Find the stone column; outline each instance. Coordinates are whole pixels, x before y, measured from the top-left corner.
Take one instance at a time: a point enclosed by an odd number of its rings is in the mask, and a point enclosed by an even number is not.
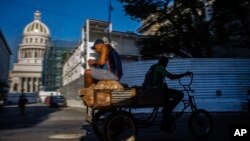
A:
[[[41,48],[40,50],[39,48],[38,53],[39,58],[41,58]]]
[[[33,86],[34,81],[33,80],[35,79],[31,77],[30,80],[30,92],[34,92],[34,87],[33,89],[34,84]]]
[[[33,47],[32,52],[32,58],[35,58],[35,49]]]
[[[36,80],[36,91],[37,91],[41,90],[39,88],[39,77],[37,77]]]
[[[19,49],[18,54],[18,62],[22,57],[22,51],[23,53],[22,49]]]
[[[19,77],[19,92],[22,92],[23,86],[23,78],[21,77]]]
[[[31,86],[32,88],[31,82],[31,78],[28,78],[28,82],[29,88],[28,86],[29,92],[31,92]]]
[[[41,78],[39,76],[38,81],[38,88],[39,92],[40,90],[44,90],[42,87]]]
[[[10,92],[13,92],[14,82],[13,81],[13,77],[10,85]]]
[[[37,89],[36,85],[37,87],[36,80],[38,78],[34,77],[33,80],[33,91],[36,92],[37,92],[37,90],[36,87]]]
[[[21,79],[22,78],[18,77],[18,85],[17,92],[21,92]]]

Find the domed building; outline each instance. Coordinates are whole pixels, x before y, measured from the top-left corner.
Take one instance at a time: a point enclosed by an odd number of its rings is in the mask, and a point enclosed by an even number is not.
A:
[[[11,93],[20,92],[23,90],[23,92],[27,93],[31,93],[38,92],[41,84],[42,68],[44,52],[50,45],[50,32],[48,28],[45,24],[41,22],[41,14],[38,10],[34,14],[34,20],[25,27],[23,33],[22,41],[19,46],[18,51],[18,62],[14,64],[13,69],[11,72],[10,77],[10,91]]]

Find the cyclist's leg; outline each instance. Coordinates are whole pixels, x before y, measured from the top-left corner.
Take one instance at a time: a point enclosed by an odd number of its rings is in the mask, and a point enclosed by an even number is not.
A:
[[[166,105],[167,111],[171,111],[172,112],[173,110],[177,105],[183,98],[184,97],[184,93],[180,91],[173,89],[168,89],[167,92],[167,101]]]
[[[163,112],[162,121],[161,129],[166,130],[170,129],[171,127],[171,125],[174,119],[173,120],[172,112],[173,110],[179,102],[180,101],[183,99],[184,95],[181,91],[176,90],[172,89],[168,89],[166,92],[166,102],[163,108]]]

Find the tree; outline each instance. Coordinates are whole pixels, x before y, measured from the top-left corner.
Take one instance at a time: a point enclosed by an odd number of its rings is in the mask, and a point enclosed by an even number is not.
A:
[[[147,56],[159,55],[163,52],[173,52],[181,56],[183,50],[190,53],[194,57],[212,57],[212,46],[218,45],[223,46],[231,46],[235,42],[240,42],[237,46],[241,47],[245,46],[246,47],[250,44],[249,40],[250,22],[250,4],[248,0],[237,0],[239,1],[231,0],[135,0],[119,0],[123,5],[124,10],[133,20],[143,21],[147,20],[151,22],[151,24],[159,24],[160,26],[154,35],[150,35],[149,38],[145,38],[142,42],[143,47],[142,50],[142,55]]]
[[[231,42],[237,43],[238,42],[240,44],[240,42],[244,44],[244,43],[248,43],[249,44],[250,30],[250,25],[249,27],[250,21],[250,4],[248,0],[236,0],[238,1],[230,0],[219,0],[215,1],[213,6],[214,14],[212,20],[212,27],[211,29],[217,38],[216,39],[216,44],[223,45],[225,45]],[[247,47],[248,45],[242,45],[238,45],[238,47]],[[241,40],[246,40],[244,41]]]
[[[204,11],[204,5],[203,1],[197,0],[144,0],[139,0],[135,1],[131,0],[118,0],[123,4],[124,10],[131,18],[137,20],[141,21],[146,19],[154,14],[154,19],[153,19],[155,23],[160,23],[161,25],[156,34],[159,41],[157,45],[154,41],[154,46],[158,47],[159,52],[173,52],[180,55],[182,49],[191,53],[195,57],[202,57],[211,55],[210,46],[210,35],[207,29],[207,25],[204,21],[204,13],[201,11]],[[150,46],[149,44],[146,46]]]

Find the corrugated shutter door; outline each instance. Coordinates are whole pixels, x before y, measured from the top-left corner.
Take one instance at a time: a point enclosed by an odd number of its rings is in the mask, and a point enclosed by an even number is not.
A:
[[[170,59],[167,69],[172,73],[182,73],[186,71],[192,71],[194,74],[194,78],[192,88],[195,89],[195,94],[197,98],[229,98],[246,99],[248,91],[250,90],[250,59],[243,59],[221,58],[192,58],[184,59]],[[144,80],[144,76],[149,67],[153,64],[157,63],[157,60],[146,60],[148,61],[131,62],[127,63],[123,63],[123,70],[124,74],[121,80],[122,83],[127,83],[130,87],[135,85],[140,86]],[[169,87],[178,89],[182,89],[178,82],[178,80],[170,80],[166,79]],[[185,78],[183,82],[188,81],[188,78]]]

